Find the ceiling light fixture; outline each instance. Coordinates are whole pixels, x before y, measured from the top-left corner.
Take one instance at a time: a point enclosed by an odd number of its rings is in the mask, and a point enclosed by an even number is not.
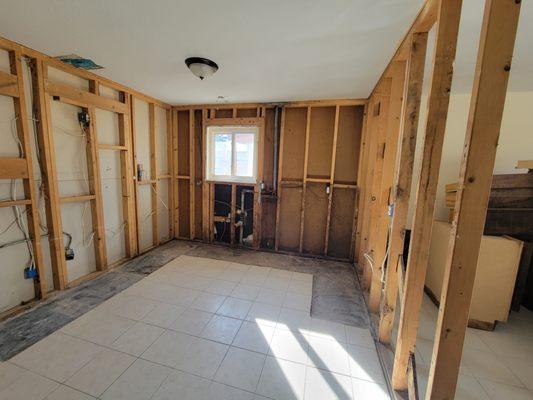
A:
[[[185,63],[194,75],[198,77],[202,80],[207,77],[209,77],[215,73],[218,69],[218,65],[214,62],[208,59],[199,57],[190,57],[185,60]]]

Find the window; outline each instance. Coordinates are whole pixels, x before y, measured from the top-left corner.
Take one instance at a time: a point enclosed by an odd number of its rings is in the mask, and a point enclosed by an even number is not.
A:
[[[258,128],[255,126],[211,126],[207,128],[207,150],[206,175],[208,180],[213,180],[235,182],[256,183],[257,165],[257,154]]]

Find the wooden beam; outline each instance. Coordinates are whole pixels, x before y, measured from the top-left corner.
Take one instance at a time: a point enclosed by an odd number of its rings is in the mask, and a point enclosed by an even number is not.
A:
[[[50,251],[53,280],[55,290],[62,290],[66,288],[68,278],[64,250],[61,214],[59,203],[59,192],[57,180],[56,160],[50,108],[50,98],[46,93],[44,87],[47,71],[42,62],[33,58],[30,63],[32,75],[33,107],[35,111],[37,144],[40,157],[41,174],[43,183],[43,191]]]
[[[131,120],[128,114],[118,114],[119,140],[120,146],[126,150],[120,152],[121,183],[122,205],[123,220],[125,224],[125,249],[126,257],[130,258],[138,254],[136,220],[135,197],[135,172],[133,162],[133,145]],[[120,99],[130,111],[131,109],[131,95],[125,92],[120,92]]]
[[[60,197],[60,202],[63,203],[81,202],[90,201],[95,199],[95,195],[91,194],[86,194],[84,195],[76,195],[70,196]]]
[[[8,157],[0,157],[0,179],[27,179],[29,175],[28,172],[27,163],[24,158]]]
[[[371,181],[369,182],[367,228],[367,239],[363,251],[363,260],[365,265],[362,283],[365,290],[370,288],[373,272],[376,267],[376,262],[372,250],[372,246],[377,235],[377,222],[379,218],[380,206],[380,194],[384,160],[386,150],[388,118],[392,85],[392,78],[386,78],[383,82],[378,96],[379,100],[376,104],[374,110],[377,114],[374,119],[373,133],[375,136],[373,146],[370,150],[369,162],[373,164],[372,169],[373,171]]]
[[[416,340],[419,318],[428,259],[442,149],[446,124],[456,48],[462,2],[461,0],[440,1],[433,60],[433,70],[428,98],[428,107],[420,176],[418,184],[416,202],[405,281],[405,288],[402,303],[392,379],[392,385],[395,390],[407,390],[407,371],[409,355],[413,351]]]
[[[0,72],[0,95],[8,96],[13,97],[18,97],[19,95],[18,84],[18,80],[17,76],[1,71]]]
[[[304,154],[303,177],[303,184],[301,204],[300,213],[300,221],[299,244],[299,252],[302,253],[303,251],[304,226],[305,210],[305,200],[307,189],[307,177],[308,165],[309,149],[310,133],[311,115],[312,109],[310,105],[307,108],[306,120],[305,143]]]
[[[152,102],[148,104],[149,114],[149,142],[150,150],[149,148],[150,160],[150,173],[151,177],[150,181],[151,185],[150,190],[151,188],[152,228],[152,238],[154,247],[159,245],[158,205],[158,191],[159,187],[157,177],[157,141],[155,115],[155,106]]]
[[[460,365],[464,338],[466,331],[480,245],[484,227],[500,130],[520,11],[520,1],[486,0],[468,121],[455,210],[455,214],[445,271],[432,360],[428,380],[427,399],[450,399],[454,397]]]
[[[329,234],[331,222],[331,214],[333,197],[335,165],[336,161],[337,145],[338,131],[339,121],[340,107],[337,105],[335,109],[334,131],[333,136],[332,152],[330,172],[330,178],[328,184],[329,184],[328,205],[326,223],[325,230],[324,251],[324,255],[328,255],[329,239]]]
[[[31,205],[32,201],[28,199],[21,199],[19,200],[6,200],[0,201],[0,208],[10,207],[22,205]]]
[[[195,210],[196,206],[195,199],[196,171],[195,150],[195,127],[194,110],[190,109],[189,112],[189,173],[190,177],[189,184],[189,206],[190,214],[189,212],[190,227],[189,231],[190,235],[190,239],[192,240],[196,237],[195,226],[196,228],[195,219]]]
[[[390,72],[392,82],[387,119],[387,135],[385,151],[383,158],[383,167],[380,186],[378,194],[377,215],[378,218],[372,222],[377,225],[374,241],[370,243],[372,253],[374,260],[374,268],[372,272],[369,297],[368,302],[370,311],[376,313],[379,309],[382,291],[382,277],[383,265],[386,259],[387,253],[387,245],[389,234],[390,219],[388,212],[390,201],[390,194],[393,182],[396,163],[402,105],[404,92],[406,63],[405,61],[396,61],[391,65]]]
[[[16,119],[17,134],[22,147],[23,155],[25,157],[27,176],[23,181],[24,197],[32,202],[26,206],[27,213],[26,214],[29,236],[33,250],[33,259],[34,265],[38,273],[38,278],[34,280],[35,291],[36,297],[42,298],[46,297],[47,291],[46,276],[41,244],[41,236],[38,205],[38,198],[36,194],[36,187],[33,172],[32,152],[28,121],[29,120],[26,107],[26,99],[25,95],[21,54],[18,50],[9,51],[10,67],[10,73],[17,76],[18,89],[19,97],[14,97],[13,102]]]
[[[101,150],[112,150],[123,151],[127,151],[128,149],[126,146],[120,145],[105,144],[101,143],[103,144],[98,144],[98,149]]]
[[[258,117],[253,117],[251,118],[211,118],[206,121],[206,126],[211,126],[238,125],[242,125],[247,126],[245,125],[261,126],[264,122],[264,118]],[[194,110],[190,110],[190,114],[194,114]]]
[[[286,110],[283,106],[281,113],[280,135],[280,139],[278,155],[278,164],[277,201],[276,214],[275,237],[275,251],[279,251],[280,232],[281,214],[282,194],[283,170],[283,160],[284,140],[285,132],[286,114]]]
[[[90,194],[96,196],[91,202],[91,206],[92,226],[94,235],[93,239],[95,250],[96,269],[99,271],[105,270],[107,267],[106,244],[102,194],[101,187],[98,150],[96,146],[97,140],[96,114],[94,106],[89,106],[86,110],[89,114],[90,121],[89,126],[86,130],[86,149],[88,169],[87,168]]]
[[[404,239],[411,187],[420,109],[428,35],[427,33],[412,33],[410,52],[407,67],[407,80],[404,90],[404,99],[400,129],[400,141],[399,158],[392,193],[393,215],[391,220],[388,255],[387,259],[384,295],[381,307],[378,338],[383,343],[390,343],[398,291],[398,259],[403,256]]]
[[[260,122],[258,126],[258,149],[257,172],[257,183],[254,187],[253,233],[253,246],[255,249],[259,249],[261,245],[262,231],[261,223],[262,219],[262,189],[264,169],[264,153],[265,131],[265,121],[266,107],[258,107],[257,115]]]
[[[166,110],[167,138],[167,169],[169,181],[168,188],[169,221],[169,239],[175,238],[174,215],[175,210],[174,201],[174,188],[176,183],[174,177],[176,173],[174,170],[174,166],[173,159],[174,155],[173,146],[173,136],[174,138],[172,111],[172,109]]]
[[[52,96],[61,98],[64,97],[73,100],[80,105],[89,105],[112,112],[125,114],[129,112],[125,104],[107,97],[102,96],[86,91],[73,88],[65,85],[49,82],[51,81],[46,81],[45,87],[47,92]]]

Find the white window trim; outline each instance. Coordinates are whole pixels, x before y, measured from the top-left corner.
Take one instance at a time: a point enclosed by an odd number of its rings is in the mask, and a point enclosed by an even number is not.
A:
[[[206,169],[205,173],[208,181],[214,181],[231,182],[253,184],[257,184],[258,158],[259,127],[255,125],[242,126],[240,125],[231,126],[208,126],[206,130],[207,142],[206,140],[207,146]],[[214,172],[214,162],[213,162],[215,155],[214,137],[215,133],[220,134],[250,133],[254,133],[254,154],[253,177],[241,177],[235,176],[235,170],[236,166],[235,159],[235,140],[232,140],[232,175],[216,175]]]

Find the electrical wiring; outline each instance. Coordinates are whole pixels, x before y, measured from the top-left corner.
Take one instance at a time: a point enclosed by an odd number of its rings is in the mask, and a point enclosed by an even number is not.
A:
[[[161,202],[166,209],[169,210],[169,208],[163,200],[162,200],[157,191],[154,187],[153,185],[150,185],[152,189],[152,190],[156,195],[157,199]]]

